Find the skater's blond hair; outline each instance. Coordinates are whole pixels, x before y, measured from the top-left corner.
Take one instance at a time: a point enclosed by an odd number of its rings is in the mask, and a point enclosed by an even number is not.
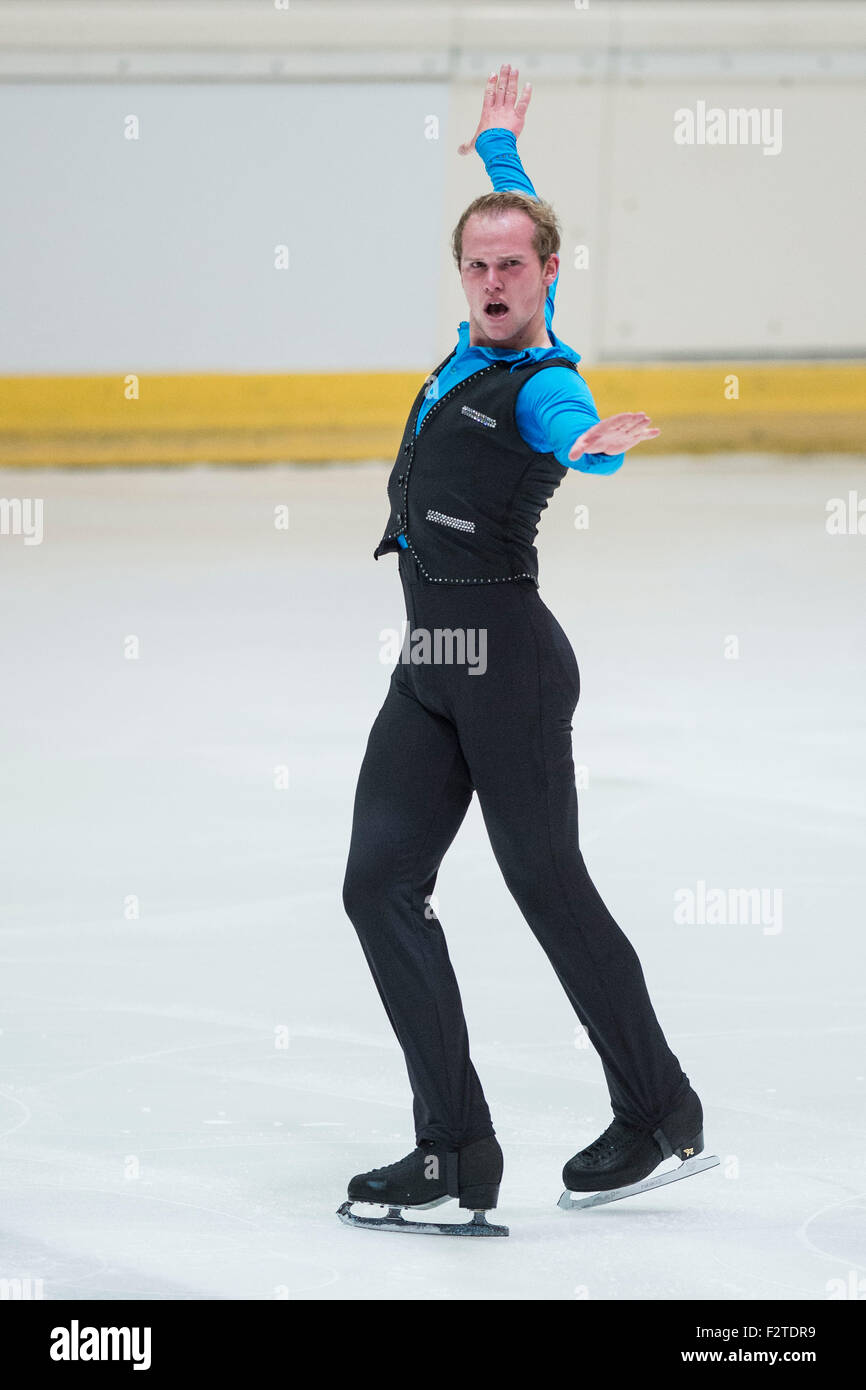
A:
[[[556,215],[551,205],[539,199],[515,190],[501,190],[487,193],[476,198],[463,212],[452,234],[452,252],[457,268],[461,269],[463,232],[468,219],[473,215],[495,215],[514,209],[524,212],[529,216],[534,224],[533,245],[543,269],[550,255],[558,253],[560,246],[560,229]]]

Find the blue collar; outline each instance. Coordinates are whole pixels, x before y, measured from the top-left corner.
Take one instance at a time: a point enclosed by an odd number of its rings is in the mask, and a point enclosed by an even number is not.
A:
[[[554,345],[548,348],[536,347],[520,350],[507,350],[469,344],[470,325],[468,321],[460,321],[458,333],[458,345],[455,357],[461,357],[470,352],[478,354],[486,361],[512,361],[511,370],[530,361],[536,362],[551,357],[563,357],[576,363],[581,360],[581,356],[565,343],[561,342],[548,325],[547,331]]]

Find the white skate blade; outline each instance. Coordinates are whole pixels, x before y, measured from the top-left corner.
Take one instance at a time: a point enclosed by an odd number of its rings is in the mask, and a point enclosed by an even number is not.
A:
[[[440,1223],[405,1220],[401,1214],[401,1210],[422,1210],[441,1202],[427,1203],[422,1207],[389,1207],[387,1215],[382,1217],[361,1217],[351,1211],[352,1201],[345,1201],[335,1213],[344,1224],[384,1231],[451,1236],[466,1236],[479,1237],[506,1236],[510,1233],[508,1227],[488,1223],[484,1211],[474,1211],[470,1221],[463,1223]]]
[[[557,1204],[563,1210],[573,1210],[591,1207],[616,1201],[629,1196],[648,1191],[693,1175],[720,1164],[720,1158],[715,1155],[702,1155],[686,1160],[671,1170],[619,1188],[602,1191],[583,1196],[568,1190],[563,1192]]]

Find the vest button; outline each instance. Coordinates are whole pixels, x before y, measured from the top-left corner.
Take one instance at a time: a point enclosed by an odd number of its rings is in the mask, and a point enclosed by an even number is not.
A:
[[[402,484],[405,475],[401,474],[397,476],[396,480],[397,484]]]
[[[406,443],[403,447],[403,453],[409,453],[411,448],[411,443]]]
[[[396,514],[396,520],[399,524],[400,523],[402,519],[402,515],[399,511]]]

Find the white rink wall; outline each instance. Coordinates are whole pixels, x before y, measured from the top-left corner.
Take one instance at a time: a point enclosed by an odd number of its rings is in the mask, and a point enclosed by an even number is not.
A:
[[[535,90],[520,153],[539,194],[553,201],[564,228],[556,332],[592,361],[863,355],[866,302],[859,257],[866,238],[866,204],[860,195],[866,64],[866,9],[856,4],[701,3],[553,5],[333,4],[292,2],[288,10],[252,3],[0,3],[0,179],[15,192],[0,226],[1,373],[112,372],[134,362],[147,371],[424,370],[449,345],[466,308],[449,249],[450,231],[465,204],[489,186],[479,157],[455,152],[474,129],[485,75],[502,61],[516,62]],[[767,112],[763,144],[681,145],[674,141],[675,111],[719,107]],[[273,267],[277,245],[289,247],[289,271]]]

